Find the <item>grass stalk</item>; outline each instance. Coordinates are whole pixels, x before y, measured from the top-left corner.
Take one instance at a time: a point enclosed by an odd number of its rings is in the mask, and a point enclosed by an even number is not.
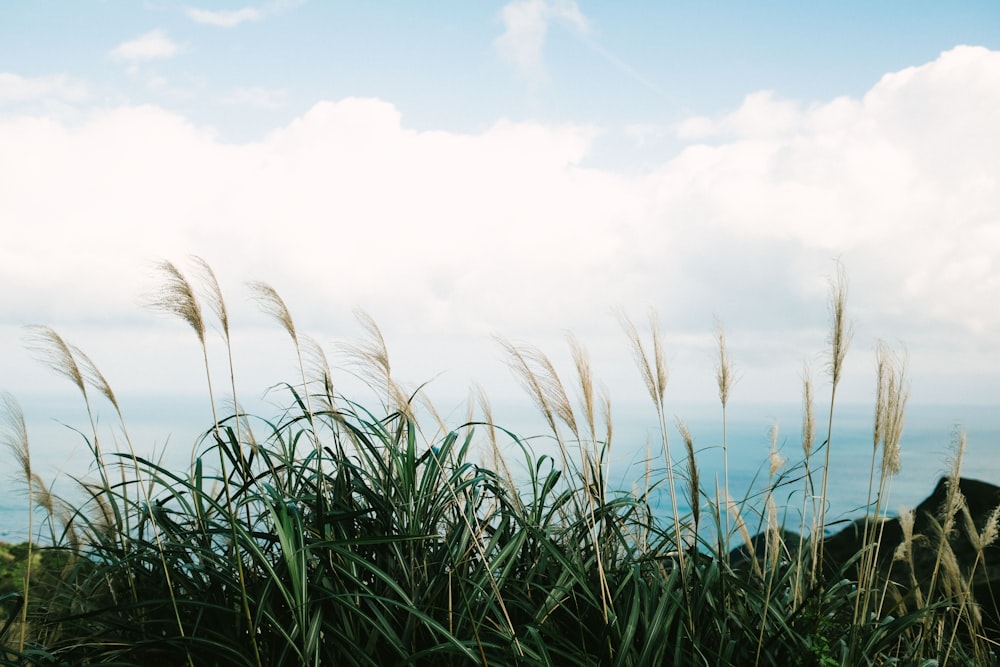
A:
[[[196,334],[200,346],[213,422],[213,432],[219,447],[220,471],[228,515],[233,514],[233,499],[221,446],[223,441],[220,420],[215,399],[206,340],[206,328],[201,307],[194,288],[183,273],[170,261],[162,261],[158,268],[164,279],[163,287],[150,304],[154,308],[178,317],[187,323]],[[253,623],[247,591],[246,575],[242,555],[237,548],[235,552],[235,561],[240,586],[243,614],[253,653],[254,662],[260,667],[262,663]],[[212,300],[226,331],[228,331],[228,317],[213,273],[209,271],[210,285],[217,298]],[[234,547],[238,544],[235,521],[232,525],[232,540]],[[197,263],[203,270],[208,267],[200,258]],[[187,661],[193,666],[192,655],[187,651]]]
[[[818,510],[814,512],[813,538],[811,542],[813,550],[812,581],[816,581],[819,570],[823,567],[825,541],[822,537],[826,524],[828,475],[829,476],[834,414],[837,390],[842,376],[844,360],[853,334],[851,326],[846,318],[847,282],[845,270],[842,264],[837,262],[837,275],[831,284],[830,308],[831,314],[831,329],[828,341],[830,346],[830,357],[828,368],[831,384],[824,458],[820,495],[817,500]]]
[[[724,495],[727,499],[731,497],[729,478],[728,435],[728,427],[727,410],[730,392],[734,378],[732,365],[727,348],[724,328],[720,320],[716,320],[715,328],[718,351],[718,363],[716,367],[716,378],[719,400],[721,405],[724,488]],[[727,514],[725,525],[723,551],[727,553],[730,551],[730,539],[731,523]]]

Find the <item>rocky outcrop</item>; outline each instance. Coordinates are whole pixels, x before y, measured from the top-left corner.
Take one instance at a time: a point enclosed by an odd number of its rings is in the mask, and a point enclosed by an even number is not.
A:
[[[1000,640],[1000,542],[997,538],[997,521],[1000,514],[1000,487],[983,481],[959,478],[953,494],[948,478],[941,478],[932,493],[913,510],[911,538],[905,546],[904,520],[898,517],[886,518],[873,524],[862,518],[826,538],[823,546],[825,575],[829,578],[858,581],[863,556],[866,529],[876,536],[865,555],[875,559],[875,577],[878,585],[888,591],[887,604],[901,603],[912,611],[933,587],[938,598],[943,594],[960,603],[965,592],[969,591],[982,614],[984,630],[994,639]],[[786,557],[793,555],[801,541],[797,533],[782,531]],[[732,552],[731,559],[736,566],[749,560],[748,549],[744,546]],[[763,552],[764,536],[760,535],[753,540],[758,558]]]
[[[931,494],[913,510],[912,538],[908,546],[904,545],[904,522],[898,517],[886,519],[866,529],[875,531],[877,542],[871,552],[876,558],[876,576],[882,582],[889,582],[889,590],[897,600],[914,599],[917,586],[925,596],[931,586],[960,600],[964,589],[970,589],[983,615],[984,624],[993,637],[1000,637],[1000,544],[997,539],[997,522],[1000,503],[1000,487],[980,480],[960,478],[952,497],[949,480],[942,477]],[[855,580],[858,575],[861,558],[857,557],[864,543],[865,519],[860,519],[825,540],[824,565],[828,575]]]

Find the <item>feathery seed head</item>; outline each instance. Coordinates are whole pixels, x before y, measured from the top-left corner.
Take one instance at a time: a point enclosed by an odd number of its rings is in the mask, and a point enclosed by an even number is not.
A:
[[[912,563],[913,530],[915,519],[915,511],[912,509],[900,512],[898,519],[903,536],[902,540],[895,550],[894,555],[894,560],[905,560]]]
[[[769,455],[769,477],[772,478],[785,463],[786,459],[781,456],[777,448],[778,430],[778,426],[775,422],[770,429],[770,433],[771,439]]]
[[[253,281],[248,284],[253,296],[264,312],[277,320],[291,337],[296,344],[299,344],[294,322],[286,305],[275,289],[267,283],[259,281]]]
[[[203,345],[205,341],[205,326],[201,308],[192,285],[181,271],[172,262],[165,260],[158,264],[157,268],[164,277],[164,284],[160,291],[152,296],[148,302],[149,307],[178,317],[187,322],[195,332]]]
[[[1000,536],[1000,505],[991,511],[984,525],[983,531],[979,535],[980,548],[983,549],[993,544]]]
[[[758,576],[762,576],[762,572],[756,555],[756,551],[753,540],[748,529],[737,504],[732,498],[726,498],[727,513],[732,514],[736,525],[739,532],[746,545],[749,556],[755,572]]]
[[[882,465],[884,474],[893,475],[898,472],[900,465],[900,445],[905,419],[905,409],[909,396],[909,389],[906,377],[906,365],[905,358],[892,352],[885,343],[879,341],[876,352],[877,381],[876,398],[876,410],[874,432],[874,448],[882,447]]]
[[[967,500],[963,498],[959,508],[964,528],[970,542],[976,551],[982,551],[983,547],[979,538],[979,533],[969,508]]]
[[[3,412],[4,421],[3,442],[13,455],[24,478],[30,485],[33,475],[31,466],[29,440],[23,412],[15,398],[3,391],[0,395],[0,408]]]
[[[777,568],[783,543],[780,532],[780,523],[778,519],[778,510],[774,495],[769,493],[766,500],[767,514],[768,519],[767,524],[767,534],[766,559],[772,572]]]
[[[385,388],[387,399],[394,408],[407,415],[412,416],[410,403],[408,395],[393,379],[388,349],[382,333],[376,322],[368,313],[358,309],[354,313],[357,320],[364,330],[365,334],[363,342],[346,344],[342,346],[355,363],[360,366],[367,376]]]
[[[334,394],[334,387],[328,359],[325,352],[320,344],[310,336],[303,335],[300,341],[303,351],[303,355],[309,366],[310,375],[321,383],[324,389],[323,395],[328,404],[328,409],[333,407],[331,402]]]
[[[700,483],[699,474],[692,436],[688,428],[684,422],[678,419],[676,423],[685,445],[687,457],[689,494],[691,503],[692,515],[694,525],[697,526],[699,522],[700,510],[700,504],[699,495]]]
[[[571,352],[580,385],[581,394],[580,398],[584,412],[584,417],[586,421],[591,439],[596,439],[596,426],[594,384],[589,359],[586,351],[576,338],[570,335],[569,342]]]
[[[939,554],[943,573],[942,580],[945,589],[949,595],[960,595],[964,587],[964,579],[955,553],[950,543],[946,539],[942,539],[939,545]]]
[[[115,395],[110,385],[106,379],[89,356],[77,347],[71,345],[70,347],[75,359],[77,359],[82,374],[85,381],[107,399],[121,416],[121,410]]]
[[[533,370],[526,356],[526,351],[518,346],[501,338],[496,338],[497,342],[503,347],[507,354],[507,362],[519,383],[533,401],[545,419],[551,431],[557,432],[556,417],[553,409],[549,404],[541,380]]]
[[[733,381],[732,365],[728,353],[726,342],[724,329],[721,321],[716,320],[716,339],[718,344],[719,356],[719,361],[716,368],[716,376],[720,401],[724,409],[727,405],[731,386]]]
[[[948,535],[953,527],[955,515],[965,501],[960,488],[961,468],[966,442],[966,435],[964,430],[958,428],[953,432],[951,447],[953,452],[951,456],[951,467],[945,479],[946,485],[946,498],[940,510],[944,533]]]
[[[36,504],[45,510],[47,517],[52,518],[55,513],[55,498],[49,486],[45,484],[41,477],[36,473],[31,473],[31,487]]]
[[[650,319],[653,326],[653,358],[651,359],[633,322],[625,314],[620,314],[620,321],[628,339],[635,360],[638,366],[650,396],[654,403],[662,408],[667,377],[667,373],[655,317],[655,312],[651,312]]]
[[[229,321],[227,309],[220,287],[213,270],[205,260],[198,256],[192,256],[191,260],[200,279],[200,283],[204,288],[204,293],[207,298],[207,303],[219,321],[226,339],[228,340],[230,336]]]
[[[662,403],[667,383],[667,367],[661,339],[661,328],[659,324],[657,315],[655,310],[651,309],[649,315],[649,320],[651,332],[655,364],[657,392],[661,403]]]
[[[614,430],[613,427],[611,400],[610,395],[605,387],[602,391],[602,418],[605,424],[605,442],[607,446],[610,446]]]
[[[803,410],[802,433],[802,448],[805,456],[808,460],[813,447],[815,434],[815,423],[811,377],[808,365],[804,365],[803,378]]]
[[[831,354],[829,365],[829,369],[834,387],[838,384],[841,377],[843,362],[853,335],[853,328],[846,318],[847,286],[846,273],[843,264],[838,261],[837,266],[837,278],[831,282],[830,308],[832,321],[829,339]]]
[[[25,337],[26,346],[37,358],[59,374],[65,377],[75,384],[86,399],[86,391],[85,380],[74,356],[73,349],[56,331],[49,327],[36,325],[27,327],[28,332]]]
[[[508,355],[508,363],[519,382],[533,400],[546,420],[550,429],[556,435],[558,431],[557,420],[565,424],[578,439],[579,433],[574,413],[564,387],[550,360],[539,350],[533,347],[516,345],[498,338]]]
[[[554,366],[549,358],[537,348],[529,348],[524,351],[536,368],[548,401],[557,416],[573,434],[575,438],[580,439],[579,430],[572,404]]]

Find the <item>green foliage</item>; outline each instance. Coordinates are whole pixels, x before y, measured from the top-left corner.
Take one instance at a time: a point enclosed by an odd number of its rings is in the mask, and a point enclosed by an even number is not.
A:
[[[605,465],[611,441],[610,423],[599,438],[589,368],[578,347],[573,348],[583,399],[578,415],[553,367],[542,354],[508,345],[517,369],[549,424],[559,455],[535,455],[524,440],[482,418],[444,431],[433,413],[419,417],[415,402],[392,383],[381,337],[367,319],[375,341],[356,350],[373,366],[372,383],[386,402],[372,410],[333,392],[329,374],[286,387],[289,408],[278,422],[236,412],[208,429],[187,470],[177,471],[137,455],[126,435],[127,451],[108,451],[86,438],[100,472],[97,484],[84,483],[85,499],[47,517],[56,543],[35,553],[29,589],[24,589],[26,546],[0,548],[0,591],[28,594],[27,626],[0,636],[0,664],[235,665],[615,665],[867,665],[996,663],[966,584],[945,570],[918,603],[895,594],[895,584],[881,574],[867,524],[863,549],[852,559],[832,567],[823,561],[823,525],[800,535],[783,531],[772,511],[763,515],[764,532],[752,539],[740,514],[749,510],[690,485],[688,497],[700,497],[700,530],[695,513],[679,514],[673,474],[648,474],[640,492],[622,492],[607,486]],[[656,335],[647,349],[633,326],[627,329],[663,425],[662,356]],[[204,346],[202,312],[182,274],[171,265],[169,294]],[[661,484],[668,485],[674,513],[665,520],[651,512],[650,499]],[[297,347],[302,342],[282,301],[259,285]],[[811,497],[815,477],[808,451],[801,480]],[[515,475],[500,451],[507,448],[524,461]],[[100,381],[102,395],[115,399],[96,369],[79,376]],[[744,552],[729,551],[734,529],[744,535]],[[688,445],[687,478],[696,478],[695,450]],[[771,477],[767,502],[784,480]],[[13,622],[14,596],[2,606]],[[886,489],[885,465],[874,488]],[[50,498],[41,507],[64,507]]]
[[[22,594],[25,572],[25,568],[28,552],[28,544],[13,545],[0,543],[0,620],[6,620],[14,611],[16,595]]]

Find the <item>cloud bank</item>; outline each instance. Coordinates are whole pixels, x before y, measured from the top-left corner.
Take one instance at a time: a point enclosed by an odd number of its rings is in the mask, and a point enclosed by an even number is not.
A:
[[[93,110],[87,120],[72,125],[44,117],[0,116],[0,219],[8,220],[0,258],[0,308],[5,328],[41,321],[59,326],[150,327],[151,319],[136,310],[137,293],[148,287],[149,261],[198,254],[211,262],[238,308],[252,322],[237,281],[269,280],[288,301],[301,326],[326,341],[351,335],[350,311],[359,305],[373,314],[420,381],[440,370],[496,363],[496,356],[462,360],[463,351],[482,357],[494,333],[545,344],[569,329],[598,352],[607,340],[615,360],[606,370],[631,376],[614,313],[621,308],[640,318],[650,305],[660,310],[674,367],[711,401],[712,317],[723,319],[748,394],[781,376],[792,401],[802,360],[824,345],[826,280],[839,256],[850,274],[862,374],[870,375],[864,354],[879,334],[908,342],[914,368],[935,377],[972,377],[968,392],[979,391],[1000,377],[1000,269],[1000,128],[993,119],[1000,106],[1000,53],[961,46],[924,65],[885,75],[866,95],[807,104],[760,91],[720,118],[691,118],[674,128],[685,148],[650,172],[630,177],[587,164],[596,128],[502,121],[477,134],[411,130],[391,102],[360,98],[325,101],[257,142],[229,144],[175,114],[150,106]],[[956,388],[928,381],[914,396],[937,400]],[[134,48],[131,58],[165,51]]]

